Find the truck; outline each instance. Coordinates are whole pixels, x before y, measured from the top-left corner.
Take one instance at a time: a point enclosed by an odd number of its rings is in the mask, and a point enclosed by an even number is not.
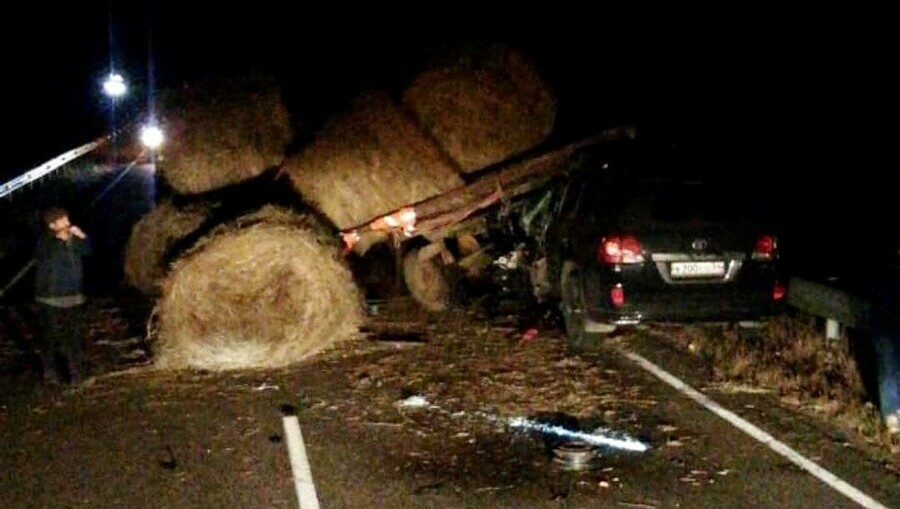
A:
[[[603,130],[597,134],[521,156],[489,168],[475,175],[463,186],[372,218],[364,223],[340,232],[346,252],[363,257],[374,245],[389,242],[393,247],[399,272],[413,299],[424,308],[433,312],[441,312],[450,308],[453,286],[450,274],[460,274],[470,277],[485,277],[490,267],[497,267],[502,272],[518,268],[515,251],[508,249],[519,233],[511,213],[553,180],[578,168],[588,150],[635,139],[636,127],[628,125]]]

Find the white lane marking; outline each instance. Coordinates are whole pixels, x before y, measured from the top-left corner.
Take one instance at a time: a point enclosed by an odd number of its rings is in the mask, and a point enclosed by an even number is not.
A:
[[[622,354],[669,385],[747,434],[764,444],[796,465],[805,470],[831,487],[860,505],[869,509],[889,509],[884,505],[880,503],[814,462],[805,457],[763,430],[723,407],[708,397],[638,354],[624,349],[619,349]]]
[[[303,440],[298,418],[294,415],[283,416],[283,423],[296,492],[300,509],[319,509],[319,504]]]

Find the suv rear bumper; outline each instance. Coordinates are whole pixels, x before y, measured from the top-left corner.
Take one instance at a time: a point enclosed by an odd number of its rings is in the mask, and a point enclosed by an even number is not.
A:
[[[621,283],[625,302],[620,306],[613,305],[610,293],[617,283],[591,276],[584,284],[585,315],[588,320],[601,323],[634,324],[646,321],[723,321],[754,320],[777,314],[783,309],[785,297],[776,301],[772,295],[777,280],[773,277],[751,281],[741,280],[727,283],[668,286],[658,285],[643,287],[635,284]]]

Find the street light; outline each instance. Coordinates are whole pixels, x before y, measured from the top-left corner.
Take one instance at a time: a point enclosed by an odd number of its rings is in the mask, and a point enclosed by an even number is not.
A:
[[[164,142],[164,135],[160,128],[155,125],[151,124],[143,127],[140,135],[140,139],[144,146],[152,150],[156,149]]]
[[[113,72],[111,72],[103,84],[103,90],[106,95],[112,98],[119,98],[127,92],[127,88],[123,75]]]

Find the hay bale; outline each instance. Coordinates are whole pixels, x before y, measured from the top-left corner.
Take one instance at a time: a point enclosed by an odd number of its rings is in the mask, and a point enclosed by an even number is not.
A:
[[[420,125],[434,137],[445,152],[467,173],[487,167],[534,147],[546,139],[553,129],[556,116],[556,99],[548,84],[544,81],[533,64],[519,51],[499,45],[477,46],[466,48],[454,60],[423,72],[416,77],[404,93],[403,102],[417,117]]]
[[[376,216],[463,185],[457,169],[428,137],[420,132],[414,121],[386,93],[374,92],[362,95],[347,111],[333,119],[317,134],[313,142],[299,153],[287,159],[282,167],[287,172],[294,187],[316,208],[342,230],[356,226]]]
[[[159,286],[168,271],[169,263],[169,251],[175,244],[198,230],[211,215],[211,206],[204,204],[194,204],[183,207],[178,207],[171,203],[165,202],[158,205],[133,225],[125,251],[124,270],[126,282],[146,294],[153,295],[159,293]]]
[[[349,271],[343,262],[333,235],[310,217],[267,206],[263,211],[240,219],[211,233],[174,265],[163,286],[163,295],[157,306],[158,332],[154,350],[157,366],[168,369],[197,368],[217,371],[246,368],[270,368],[284,366],[301,360],[338,341],[346,339],[356,332],[362,319],[361,298]]]
[[[280,90],[273,82],[263,79],[225,80],[212,80],[168,94],[163,103],[163,121],[167,134],[158,167],[163,177],[180,194],[201,193],[244,181],[280,164],[293,135],[289,114],[283,102]]]

